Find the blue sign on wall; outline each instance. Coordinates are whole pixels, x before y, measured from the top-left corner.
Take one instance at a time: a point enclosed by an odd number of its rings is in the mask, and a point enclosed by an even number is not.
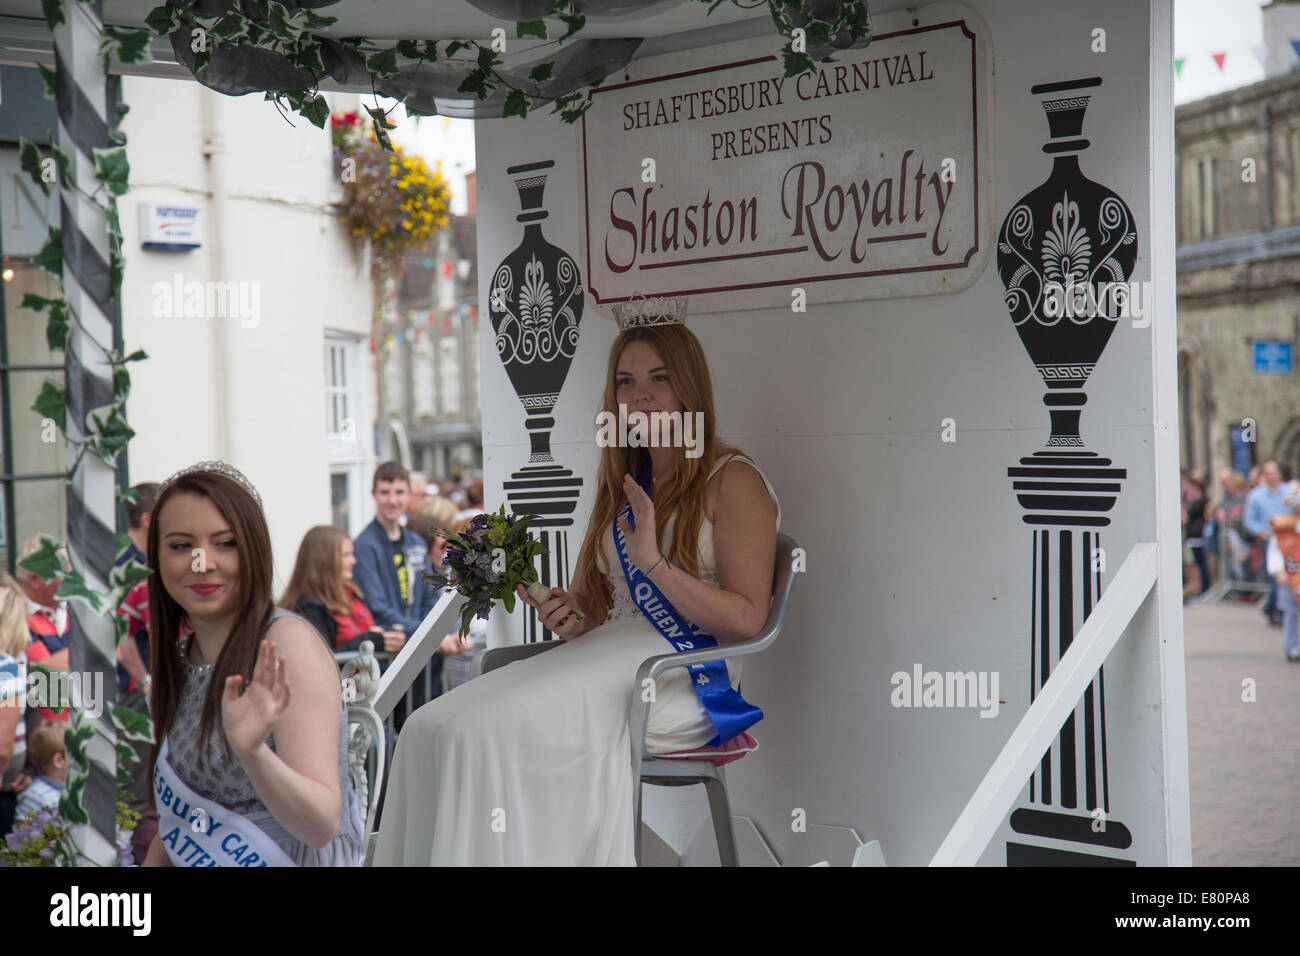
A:
[[[1253,344],[1254,350],[1254,372],[1258,374],[1279,374],[1288,375],[1292,373],[1292,343],[1279,341],[1258,341]]]

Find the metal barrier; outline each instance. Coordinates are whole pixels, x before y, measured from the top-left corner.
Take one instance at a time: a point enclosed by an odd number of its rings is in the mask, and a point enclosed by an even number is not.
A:
[[[1238,580],[1230,577],[1234,565],[1228,553],[1228,529],[1219,525],[1217,537],[1219,542],[1217,567],[1219,579],[1212,587],[1195,599],[1197,603],[1217,603],[1232,592],[1254,592],[1267,594],[1271,587],[1266,575],[1262,581]],[[1243,568],[1247,559],[1243,559],[1242,564]]]

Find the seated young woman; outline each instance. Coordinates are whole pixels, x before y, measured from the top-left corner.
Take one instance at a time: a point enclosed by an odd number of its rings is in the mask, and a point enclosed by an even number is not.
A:
[[[710,372],[698,339],[680,323],[629,327],[616,337],[609,355],[603,409],[701,415],[698,456],[683,447],[602,447],[593,509],[570,589],[561,588],[537,610],[542,623],[565,641],[562,646],[479,676],[417,710],[404,725],[397,744],[375,856],[375,865],[628,865],[635,862],[629,705],[643,690],[632,685],[642,660],[678,649],[649,618],[669,603],[680,620],[694,624],[722,644],[746,640],[760,633],[770,606],[780,509],[771,486],[752,461],[718,439]],[[706,709],[692,673],[678,667],[661,676],[654,689],[645,743],[653,753],[671,753],[728,741],[745,730]],[[739,697],[740,659],[723,664],[714,689]],[[644,602],[649,584],[660,593],[653,608]],[[746,721],[762,715],[750,707]]]

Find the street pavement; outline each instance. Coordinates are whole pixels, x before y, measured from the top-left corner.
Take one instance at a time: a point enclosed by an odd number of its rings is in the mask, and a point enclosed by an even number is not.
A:
[[[1193,866],[1300,866],[1300,663],[1288,663],[1282,651],[1282,629],[1270,627],[1258,606],[1243,605],[1228,600],[1210,605],[1191,603],[1184,606]],[[1243,680],[1254,679],[1255,702],[1243,702]]]

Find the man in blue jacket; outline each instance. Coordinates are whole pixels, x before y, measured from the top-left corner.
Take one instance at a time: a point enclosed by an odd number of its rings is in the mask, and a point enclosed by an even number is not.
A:
[[[378,625],[386,630],[400,624],[410,638],[436,603],[437,591],[423,580],[423,575],[430,570],[427,545],[419,536],[402,525],[401,518],[407,507],[409,492],[409,473],[399,462],[389,461],[376,468],[371,490],[376,504],[376,517],[354,540],[355,565],[352,576],[363,593],[363,599]],[[437,697],[441,690],[442,654],[434,653],[427,670],[431,686],[431,697]],[[425,702],[424,680],[417,678],[412,695],[416,706]],[[404,701],[400,701],[394,717],[399,726],[404,718]]]

